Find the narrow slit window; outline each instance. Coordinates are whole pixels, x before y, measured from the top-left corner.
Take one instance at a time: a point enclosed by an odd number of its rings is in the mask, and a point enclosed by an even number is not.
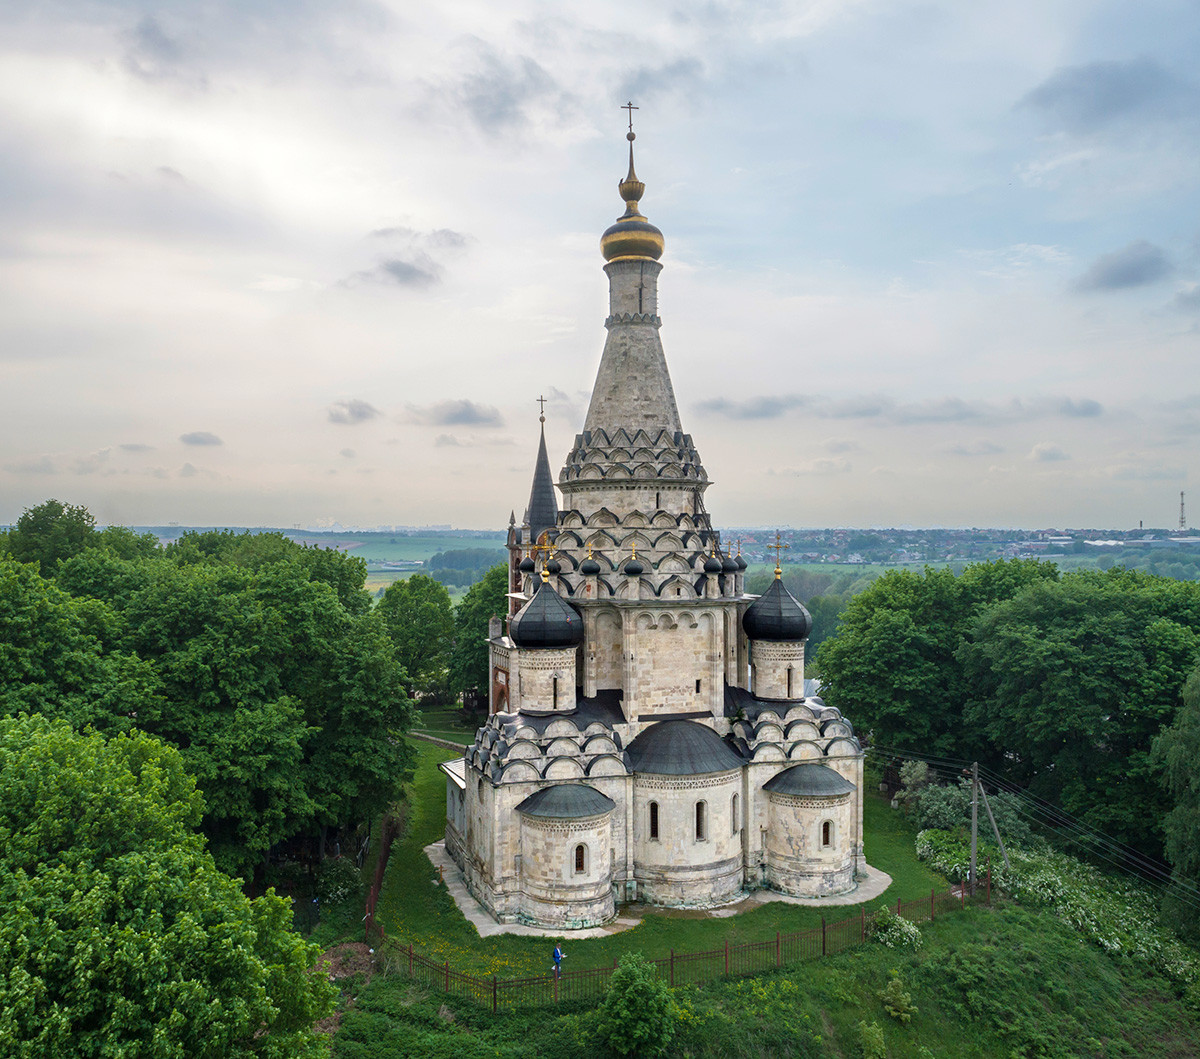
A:
[[[556,709],[558,704],[558,677],[552,677],[552,707]]]
[[[707,838],[706,802],[701,801],[696,803],[695,814],[695,836],[697,841],[703,841]]]
[[[695,690],[698,695],[701,691],[701,679],[697,679],[695,683]]]
[[[584,873],[586,869],[586,852],[584,844],[580,844],[575,847],[575,873],[580,874]]]
[[[822,825],[821,841],[822,847],[830,847],[832,844],[832,830],[833,826],[831,821],[825,821]]]
[[[790,699],[793,697],[793,668],[789,666],[787,673],[787,693],[786,697]]]
[[[649,838],[656,841],[659,837],[659,807],[657,802],[651,802],[649,805]]]
[[[739,810],[739,795],[733,794],[731,802],[731,834],[736,834],[740,831]]]

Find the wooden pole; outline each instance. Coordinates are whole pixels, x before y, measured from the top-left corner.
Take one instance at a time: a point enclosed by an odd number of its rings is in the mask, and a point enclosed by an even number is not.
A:
[[[972,801],[971,805],[972,813],[969,880],[972,896],[974,896],[976,880],[977,851],[978,811],[979,785],[977,760],[972,767]]]
[[[822,956],[826,955],[827,946],[826,935],[826,923],[825,918],[822,914],[821,921],[822,945]]]

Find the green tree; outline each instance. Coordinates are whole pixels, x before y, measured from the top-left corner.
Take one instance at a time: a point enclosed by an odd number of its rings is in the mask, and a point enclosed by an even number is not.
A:
[[[1165,896],[1164,911],[1171,921],[1184,926],[1186,934],[1194,940],[1200,936],[1200,912],[1196,911],[1194,892],[1200,888],[1200,667],[1191,673],[1183,689],[1182,704],[1172,725],[1164,729],[1153,743],[1153,761],[1162,768],[1164,783],[1173,801],[1173,806],[1163,821],[1166,856],[1173,870],[1174,885]]]
[[[621,957],[609,980],[608,990],[599,1013],[598,1030],[601,1038],[614,1053],[621,1056],[656,1056],[665,1054],[675,1034],[678,1020],[678,1011],[670,990],[657,976],[656,968],[639,953],[628,953]]]
[[[273,894],[250,901],[234,880],[219,872],[194,831],[203,803],[177,752],[138,732],[108,740],[98,734],[78,735],[64,722],[25,715],[0,719],[0,1035],[0,1053],[22,1059],[103,1055],[223,1059],[227,1057],[307,1057],[327,1054],[327,1043],[313,1031],[313,1022],[332,1010],[334,990],[313,965],[318,951],[291,932],[289,904]]]
[[[426,693],[434,693],[445,686],[450,652],[455,630],[454,612],[448,592],[440,582],[420,574],[415,574],[390,586],[375,608],[383,620],[395,649],[397,661],[404,669],[415,688]]]
[[[38,506],[24,511],[8,535],[7,547],[12,556],[22,562],[38,562],[44,576],[53,576],[58,561],[76,554],[90,545],[95,535],[94,519],[85,507],[64,504],[56,499],[51,499]]]
[[[973,691],[956,654],[977,615],[996,601],[1010,597],[1025,585],[1057,577],[1057,567],[1045,562],[1014,560],[969,565],[960,576],[947,569],[926,568],[923,574],[899,570],[888,571],[852,598],[842,612],[838,633],[821,644],[817,657],[825,700],[851,718],[861,732],[871,731],[877,743],[929,753],[963,757],[989,757],[992,749],[984,732],[965,723],[963,710]]]
[[[1116,570],[1074,572],[1058,582],[1041,581],[981,614],[958,652],[965,679],[973,690],[966,712],[968,723],[1005,752],[999,767],[1012,779],[1102,831],[1147,854],[1161,855],[1162,819],[1170,808],[1151,754],[1152,740],[1179,710],[1184,682],[1200,658],[1200,591],[1195,584]]]
[[[487,642],[489,619],[494,616],[503,617],[508,613],[508,569],[506,565],[497,565],[489,570],[480,581],[471,587],[455,609],[455,640],[451,666],[451,689],[458,695],[471,688],[487,689],[489,685],[489,667]]]

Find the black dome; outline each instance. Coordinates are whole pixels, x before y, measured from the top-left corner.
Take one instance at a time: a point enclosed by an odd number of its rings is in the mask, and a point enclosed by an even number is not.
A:
[[[728,556],[725,556],[722,561],[721,568],[723,572],[728,573],[736,572],[739,568],[736,560]]]
[[[762,786],[765,791],[800,796],[834,797],[851,793],[855,790],[854,784],[847,780],[832,768],[817,763],[807,763],[791,767],[779,773]]]
[[[559,574],[562,569],[561,563],[555,559],[551,559],[546,565],[546,569],[550,574],[555,575]]]
[[[629,744],[628,751],[634,772],[662,775],[698,775],[729,771],[742,766],[746,762],[713,729],[695,722],[683,720],[672,720],[657,723],[648,728]]]
[[[784,588],[782,580],[777,577],[766,592],[749,606],[742,618],[743,628],[749,639],[776,642],[798,642],[807,638],[812,629],[812,619],[806,609]]]
[[[594,576],[600,573],[601,568],[599,563],[594,558],[588,558],[583,561],[580,566],[580,572],[586,576]]]
[[[748,565],[745,559],[739,553],[734,560],[737,566],[737,569],[742,571],[746,570]]]
[[[603,815],[615,808],[615,802],[594,788],[584,784],[559,784],[536,791],[518,805],[516,811],[532,816],[554,819],[575,819]]]
[[[518,647],[535,649],[544,648],[558,648],[576,646],[582,642],[584,632],[582,616],[574,607],[562,599],[548,583],[542,583],[532,598],[511,620],[509,626],[509,636]]]
[[[535,569],[535,564],[533,559],[527,556],[519,563],[519,570],[523,573],[532,573]]]
[[[624,573],[630,576],[640,576],[644,571],[644,567],[640,560],[635,559],[631,559],[624,565]]]
[[[704,562],[704,572],[710,574],[721,572],[722,566],[721,561],[711,554]]]

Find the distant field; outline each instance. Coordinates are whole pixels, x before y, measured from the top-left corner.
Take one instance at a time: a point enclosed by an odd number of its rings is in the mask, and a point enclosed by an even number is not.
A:
[[[371,565],[388,561],[418,560],[425,561],[439,552],[489,547],[503,547],[506,535],[502,532],[483,536],[460,536],[451,533],[407,536],[382,533],[326,534],[307,534],[293,531],[286,534],[299,543],[324,547],[333,547],[364,559]]]

